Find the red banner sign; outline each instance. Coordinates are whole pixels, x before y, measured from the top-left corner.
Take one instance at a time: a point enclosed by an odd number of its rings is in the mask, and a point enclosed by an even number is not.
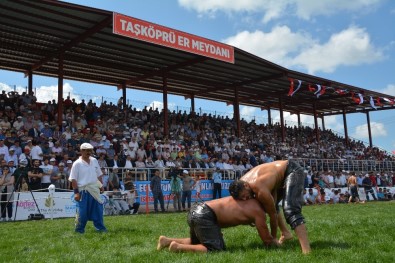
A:
[[[116,13],[113,13],[113,33],[144,41],[184,51],[204,56],[231,63],[234,63],[234,48],[231,46],[204,38],[176,30],[152,23]]]

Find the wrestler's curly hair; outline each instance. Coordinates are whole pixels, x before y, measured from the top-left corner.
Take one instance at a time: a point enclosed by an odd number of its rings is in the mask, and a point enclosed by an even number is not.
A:
[[[231,196],[235,199],[238,199],[239,197],[239,195],[245,187],[245,182],[240,180],[234,180],[229,186],[229,192]]]

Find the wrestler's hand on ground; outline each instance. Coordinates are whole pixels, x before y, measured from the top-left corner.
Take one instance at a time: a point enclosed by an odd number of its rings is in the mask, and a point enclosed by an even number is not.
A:
[[[79,201],[80,199],[80,194],[79,193],[75,193],[74,195],[74,199],[75,201]]]
[[[276,238],[274,238],[268,241],[267,240],[264,242],[266,246],[266,247],[270,248],[268,247],[279,247],[281,245]]]
[[[277,239],[278,238],[273,238],[271,244],[270,242],[270,246],[274,247],[278,247],[281,246],[281,245]]]
[[[293,237],[291,233],[287,233],[286,235],[282,234],[279,240],[279,244],[282,244],[288,240],[293,239]]]

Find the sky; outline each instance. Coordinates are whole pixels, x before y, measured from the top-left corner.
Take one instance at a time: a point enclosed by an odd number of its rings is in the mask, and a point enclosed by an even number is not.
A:
[[[123,0],[68,0],[68,2],[116,12],[231,45],[263,58],[286,68],[390,95],[395,97],[395,29],[395,0],[356,0],[350,1],[336,0],[164,0],[127,1]],[[97,102],[106,101],[115,103],[123,94],[114,87],[72,81],[65,79],[64,84],[65,95],[70,95],[78,101],[82,99],[92,99]],[[395,129],[395,109],[370,113],[371,127],[374,145],[390,152],[395,151],[395,137],[392,133]],[[162,107],[162,94],[127,89],[127,99],[130,104],[140,109],[146,106]],[[348,136],[366,143],[369,141],[365,113],[347,114]],[[33,76],[33,84],[39,101],[45,102],[51,99],[57,99],[57,80],[52,78]],[[28,81],[23,74],[0,70],[0,89],[24,91]],[[198,112],[233,116],[233,107],[224,103],[195,99],[195,109]],[[247,120],[255,119],[257,123],[267,123],[267,112],[260,109],[240,105],[240,116]],[[325,128],[330,129],[344,136],[343,119],[342,115],[325,117]],[[168,95],[169,109],[189,111],[191,101],[182,97]],[[297,124],[297,116],[284,112],[285,122],[291,125]],[[301,120],[304,125],[314,126],[314,121],[311,116],[302,116]],[[271,111],[274,122],[279,121],[279,112]]]

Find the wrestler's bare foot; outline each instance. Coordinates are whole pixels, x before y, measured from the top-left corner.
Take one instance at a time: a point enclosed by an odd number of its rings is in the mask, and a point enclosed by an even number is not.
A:
[[[311,249],[305,249],[307,250],[302,250],[302,252],[305,256],[306,255],[311,253]]]
[[[173,241],[172,241],[169,246],[169,251],[176,252],[180,251],[178,249],[179,244],[177,242]]]
[[[294,239],[293,238],[293,237],[291,233],[283,233],[280,238],[279,240],[279,244],[282,244],[288,240]]]
[[[172,241],[165,236],[160,236],[158,241],[157,250],[160,250],[164,248],[169,246],[171,242]]]

